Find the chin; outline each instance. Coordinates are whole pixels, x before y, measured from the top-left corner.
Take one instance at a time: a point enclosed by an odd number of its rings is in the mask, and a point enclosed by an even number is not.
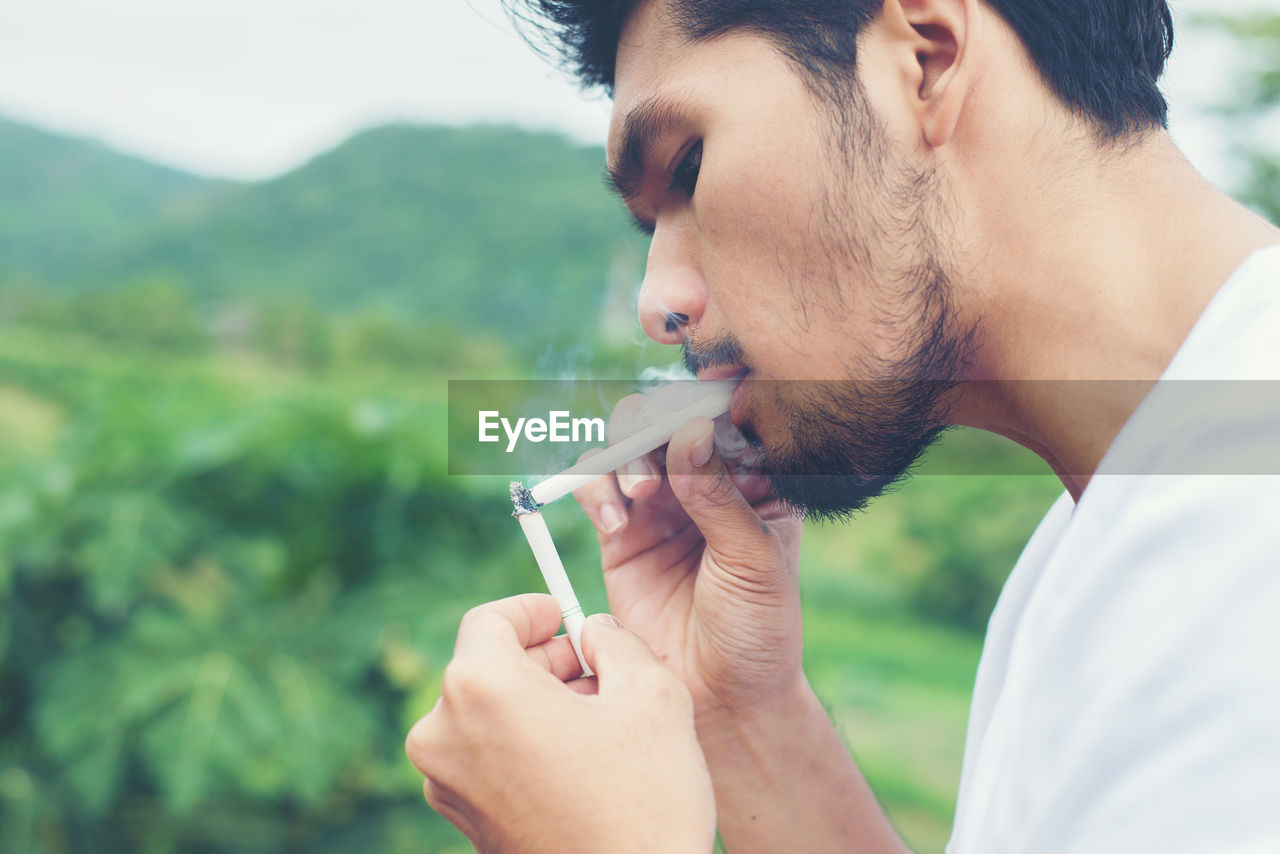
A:
[[[900,383],[876,387],[870,395],[866,386],[849,383],[798,383],[784,395],[774,395],[776,406],[754,408],[740,427],[745,440],[757,451],[756,469],[769,480],[774,496],[799,515],[820,520],[844,519],[860,511],[900,480],[947,426],[938,416],[940,402],[931,390],[934,384]]]

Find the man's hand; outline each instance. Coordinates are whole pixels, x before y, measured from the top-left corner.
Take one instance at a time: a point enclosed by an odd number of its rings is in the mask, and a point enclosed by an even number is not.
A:
[[[698,718],[754,713],[757,706],[801,691],[804,679],[801,667],[802,632],[797,573],[801,520],[768,497],[767,487],[757,476],[732,475],[713,444],[713,422],[699,417],[683,427],[667,445],[665,479],[651,458],[634,462],[616,476],[601,478],[574,493],[599,533],[604,574],[612,612],[631,630],[639,634],[691,691]],[[644,427],[643,396],[637,394],[620,402],[612,415],[609,432],[614,441]]]
[[[574,493],[599,532],[605,580],[613,613],[648,644],[692,694],[701,746],[714,781],[719,828],[727,849],[734,852],[905,852],[803,674],[798,572],[801,520],[769,498],[767,486],[756,477],[731,473],[713,445],[713,423],[695,418],[672,438],[666,451],[665,474],[647,457]],[[615,441],[644,426],[643,397],[622,400],[611,418],[611,438]]]
[[[595,679],[575,679],[581,671],[566,637],[551,637],[561,624],[560,610],[550,595],[525,594],[472,609],[461,622],[454,657],[445,671],[439,702],[410,732],[405,746],[409,758],[426,777],[424,789],[428,802],[469,837],[479,851],[562,852],[710,852],[715,836],[715,807],[709,775],[697,742],[689,693],[640,639],[604,614],[589,619],[582,634],[583,654],[597,675]]]

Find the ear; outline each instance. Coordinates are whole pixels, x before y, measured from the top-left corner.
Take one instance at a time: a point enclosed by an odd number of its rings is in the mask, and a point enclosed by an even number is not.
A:
[[[920,82],[917,107],[926,142],[936,148],[946,145],[952,138],[975,79],[974,71],[979,18],[977,0],[884,0],[885,12],[900,18],[912,31]]]

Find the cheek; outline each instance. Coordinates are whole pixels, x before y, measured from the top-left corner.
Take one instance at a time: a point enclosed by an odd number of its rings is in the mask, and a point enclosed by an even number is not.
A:
[[[826,186],[794,173],[766,181],[746,169],[719,175],[699,185],[698,214],[699,261],[708,291],[707,329],[732,333],[744,347],[749,362],[761,377],[842,379],[846,374],[845,356],[850,348],[849,330],[857,328],[856,295],[863,277],[851,262],[839,223],[826,208]]]
[[[805,188],[788,175],[768,179],[748,168],[725,169],[723,177],[699,186],[698,224],[700,243],[699,259],[712,302],[725,327],[741,336],[758,324],[785,333],[799,334],[810,331],[815,292],[829,289],[831,269],[820,244],[812,239],[814,188]]]

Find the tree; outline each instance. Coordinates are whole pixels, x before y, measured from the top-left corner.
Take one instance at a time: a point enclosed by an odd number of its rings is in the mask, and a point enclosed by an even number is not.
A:
[[[1280,148],[1274,140],[1276,126],[1280,119],[1280,14],[1272,12],[1255,12],[1238,16],[1211,16],[1198,19],[1199,23],[1226,33],[1240,45],[1237,61],[1239,73],[1233,76],[1234,94],[1216,110],[1228,121],[1233,151],[1243,166],[1245,176],[1236,194],[1240,199],[1274,222],[1280,223]]]

